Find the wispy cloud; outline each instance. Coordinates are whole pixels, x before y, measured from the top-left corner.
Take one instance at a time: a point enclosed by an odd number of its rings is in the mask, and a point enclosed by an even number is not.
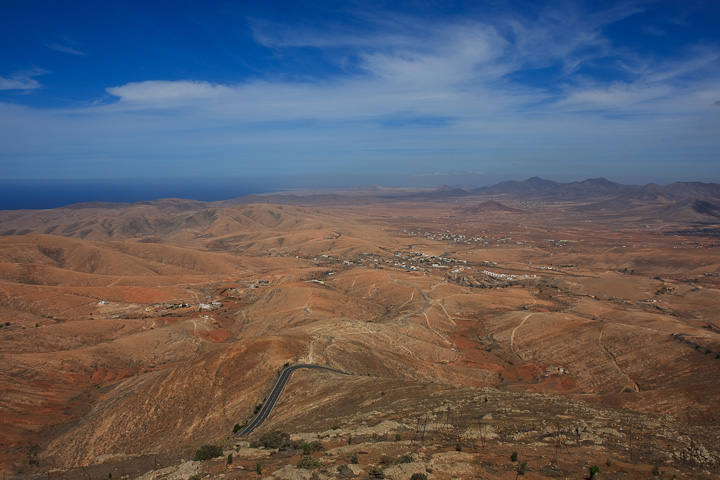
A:
[[[613,46],[603,34],[604,27],[638,13],[639,9],[630,3],[588,15],[573,8],[540,10],[535,17],[508,16],[500,19],[426,23],[408,17],[388,16],[365,28],[378,34],[362,37],[358,32],[333,30],[322,32],[301,27],[274,29],[265,24],[255,24],[255,40],[271,48],[286,51],[309,46],[326,49],[327,57],[340,66],[354,65],[342,74],[326,78],[296,82],[275,78],[225,85],[199,81],[146,81],[107,88],[107,92],[119,99],[115,109],[189,108],[231,116],[236,120],[272,121],[281,119],[348,120],[369,120],[387,126],[444,126],[494,117],[497,121],[520,116],[522,111],[534,114],[585,112],[625,113],[629,109],[657,114],[653,106],[697,89],[720,68],[718,52],[710,47],[696,47],[687,58],[665,59],[643,58]],[[617,80],[615,75],[591,77],[581,69],[586,66],[623,72],[623,80]],[[559,72],[539,86],[532,81],[533,70],[555,68]],[[514,74],[527,71],[528,81],[519,80]],[[547,85],[556,85],[552,93],[547,92]]]
[[[616,46],[606,34],[607,27],[640,11],[632,2],[589,14],[567,1],[564,8],[541,8],[529,15],[428,19],[388,14],[381,18],[365,17],[346,29],[330,25],[286,27],[259,21],[252,22],[255,41],[282,57],[298,50],[319,49],[324,60],[337,67],[329,75],[309,73],[300,81],[271,73],[235,82],[213,82],[200,79],[163,80],[158,79],[107,86],[106,92],[111,98],[80,108],[47,111],[15,107],[0,119],[0,152],[9,156],[40,149],[32,136],[33,126],[42,123],[49,153],[67,152],[68,161],[80,162],[83,157],[131,159],[117,164],[121,173],[131,167],[144,172],[147,158],[167,158],[152,166],[161,172],[197,169],[197,158],[211,158],[224,168],[242,165],[242,171],[323,172],[341,163],[358,171],[389,171],[426,178],[475,176],[513,164],[519,169],[536,162],[554,162],[560,157],[590,165],[635,156],[677,157],[689,138],[706,147],[699,155],[718,145],[707,122],[717,122],[716,101],[720,96],[720,59],[713,45],[696,45],[672,57],[656,58],[651,54]],[[30,89],[40,87],[31,74],[16,74],[0,79],[0,88]],[[437,170],[440,161],[448,174]],[[82,144],[85,151],[72,150]],[[595,170],[587,175],[606,174]]]
[[[230,87],[222,85],[214,85],[208,82],[196,81],[144,81],[105,89],[109,94],[120,98],[125,102],[132,104],[145,105],[171,104],[184,103],[200,100],[205,101],[214,99],[233,94],[234,90]]]
[[[0,75],[0,90],[25,90],[27,91],[41,88],[41,84],[34,77],[40,76],[48,73],[48,71],[38,68],[34,68],[29,70],[23,70],[17,71],[6,77]]]
[[[80,43],[65,35],[60,41],[48,42],[45,45],[49,48],[56,51],[73,55],[80,56],[86,56],[86,53],[78,49]]]

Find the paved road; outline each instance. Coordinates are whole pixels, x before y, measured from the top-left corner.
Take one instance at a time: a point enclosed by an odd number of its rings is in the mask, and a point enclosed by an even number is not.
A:
[[[268,417],[278,400],[287,382],[295,370],[303,368],[328,370],[337,373],[345,375],[353,375],[334,368],[319,365],[309,364],[299,364],[291,366],[285,368],[282,372],[271,392],[260,411],[250,424],[236,434],[237,437],[248,435],[255,429]]]

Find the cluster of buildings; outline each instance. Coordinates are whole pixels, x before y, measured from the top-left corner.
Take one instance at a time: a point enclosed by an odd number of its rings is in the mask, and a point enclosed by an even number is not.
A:
[[[483,270],[482,273],[486,275],[497,279],[506,280],[517,280],[531,278],[537,278],[537,276],[533,274],[531,275],[523,274],[525,275],[519,275],[507,274],[492,272],[487,270]]]
[[[200,303],[199,306],[199,310],[213,310],[219,308],[223,306],[222,302],[216,301],[212,301],[214,302],[206,303]]]
[[[459,243],[467,245],[472,245],[481,242],[486,245],[489,244],[483,237],[467,237],[466,235],[458,234],[447,231],[443,233],[423,232],[419,232],[406,230],[402,230],[402,233],[411,236],[420,236],[426,239],[441,241],[446,241],[454,243]]]

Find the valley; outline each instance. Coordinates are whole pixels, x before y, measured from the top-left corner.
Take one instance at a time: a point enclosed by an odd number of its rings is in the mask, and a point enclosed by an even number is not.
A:
[[[352,477],[364,478],[379,465],[391,479],[426,472],[429,478],[517,478],[516,463],[505,458],[518,449],[528,463],[526,478],[576,478],[587,473],[587,462],[600,463],[604,478],[637,478],[659,465],[666,478],[716,478],[720,470],[720,357],[720,242],[716,234],[720,221],[713,207],[720,198],[702,189],[632,191],[604,184],[541,186],[529,179],[519,195],[512,188],[470,192],[340,192],[333,195],[291,195],[212,203],[170,199],[134,204],[85,204],[52,210],[0,212],[0,430],[0,464],[8,478],[83,478],[89,476],[185,478],[197,473],[255,479],[254,464],[263,463],[265,475],[292,479],[301,455],[252,448],[248,442],[277,429],[324,443],[319,478]],[[285,365],[316,364],[352,373],[348,377],[321,371],[297,371],[270,417],[246,439],[233,437],[233,427],[249,423]],[[237,458],[234,470],[210,462],[185,473],[182,466],[202,444],[220,444]],[[403,468],[388,460],[409,453],[415,459]],[[347,466],[346,454],[360,453],[361,462]]]

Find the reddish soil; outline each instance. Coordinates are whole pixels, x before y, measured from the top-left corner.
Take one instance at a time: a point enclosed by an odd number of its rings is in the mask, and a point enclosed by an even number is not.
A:
[[[522,422],[534,425],[551,422],[565,409],[580,418],[593,408],[604,417],[637,422],[669,422],[666,430],[679,433],[659,440],[647,432],[631,434],[632,424],[596,426],[622,430],[623,440],[637,435],[663,453],[663,464],[679,471],[672,454],[685,448],[684,429],[705,440],[709,458],[719,458],[717,435],[720,363],[712,352],[720,352],[720,262],[713,237],[665,235],[688,225],[661,223],[642,225],[599,213],[573,213],[568,204],[522,205],[506,199],[500,203],[516,210],[493,216],[481,211],[459,215],[457,210],[479,204],[478,198],[457,200],[461,204],[401,202],[314,208],[269,205],[214,207],[212,215],[195,206],[188,226],[161,233],[110,235],[96,220],[103,211],[89,208],[68,218],[53,210],[44,217],[68,237],[34,232],[37,214],[12,219],[13,229],[24,223],[29,235],[0,237],[0,390],[1,461],[4,474],[17,476],[42,475],[50,469],[97,465],[113,458],[160,454],[176,460],[202,443],[223,442],[235,424],[249,420],[285,363],[306,362],[329,365],[355,374],[349,381],[326,376],[317,388],[300,383],[294,394],[290,389],[267,426],[314,434],[337,423],[356,432],[363,424],[398,419],[403,401],[413,419],[424,414],[425,388],[465,406],[492,391],[508,400],[528,403]],[[104,212],[108,220],[128,226],[137,215],[161,216],[187,208],[176,203],[162,211],[146,205]],[[483,473],[510,478],[499,443]],[[628,459],[604,443],[617,468],[636,471]],[[313,412],[323,407],[324,425],[314,425],[297,401]],[[448,446],[439,432],[425,463]],[[694,467],[715,474],[716,465],[700,459]],[[550,453],[527,444],[536,462]],[[537,398],[558,403],[550,416]],[[373,417],[351,417],[350,406]],[[577,444],[578,452],[590,453],[594,446]],[[502,434],[505,446],[521,437]],[[365,466],[381,462],[373,452]],[[562,467],[576,477],[584,470]],[[526,477],[544,478],[539,468]],[[450,391],[464,389],[457,399]]]

